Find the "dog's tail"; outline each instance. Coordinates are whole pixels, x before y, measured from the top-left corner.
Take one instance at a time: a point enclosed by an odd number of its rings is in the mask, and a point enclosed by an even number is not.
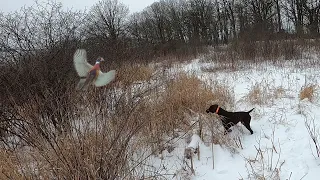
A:
[[[252,108],[252,109],[248,111],[248,113],[252,112],[255,108]]]

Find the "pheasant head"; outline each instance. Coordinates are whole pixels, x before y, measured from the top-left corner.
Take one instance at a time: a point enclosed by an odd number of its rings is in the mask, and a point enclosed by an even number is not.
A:
[[[105,60],[101,57],[98,57],[95,64],[101,64],[99,63]]]

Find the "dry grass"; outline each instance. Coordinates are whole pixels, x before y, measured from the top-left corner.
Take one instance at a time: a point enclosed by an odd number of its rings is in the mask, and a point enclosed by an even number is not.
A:
[[[244,134],[238,126],[234,126],[232,134],[226,135],[224,135],[224,129],[222,125],[221,119],[215,114],[209,114],[211,115],[207,117],[202,119],[203,126],[202,133],[202,137],[203,141],[208,145],[206,146],[210,146],[211,143],[218,144],[232,153],[238,153],[238,150],[243,148],[242,145],[242,135]]]
[[[125,87],[134,84],[132,83],[146,81],[150,80],[155,70],[154,69],[147,65],[122,65],[117,71],[117,78],[116,76],[117,81],[121,82],[121,84],[125,86]]]
[[[32,153],[24,154],[30,156],[29,163],[18,164],[12,163],[24,171],[18,173],[29,174],[34,177],[45,177],[49,179],[53,177],[64,179],[93,179],[97,178],[110,179],[120,176],[130,176],[129,159],[132,154],[129,149],[155,145],[158,149],[163,136],[177,129],[186,130],[190,125],[184,114],[189,108],[199,112],[205,110],[207,102],[214,98],[210,89],[206,88],[200,80],[195,77],[189,77],[185,73],[174,80],[165,82],[162,88],[153,88],[150,82],[146,81],[142,89],[131,90],[129,83],[120,91],[116,89],[92,89],[88,93],[79,95],[71,93],[73,106],[70,107],[60,123],[68,121],[68,128],[63,128],[61,133],[56,131],[50,119],[42,119],[41,112],[45,111],[44,100],[37,97],[21,106],[17,107],[19,116],[25,123],[16,124],[16,135],[22,136],[26,145],[30,146]],[[141,70],[136,69],[137,75],[131,78],[128,82],[150,80],[150,70],[143,66]],[[63,103],[51,115],[53,120],[61,113]],[[139,140],[132,141],[133,137],[141,136],[146,137],[148,141]],[[58,101],[60,99],[47,99],[51,102]],[[12,157],[19,156],[18,152],[14,152]],[[12,171],[13,174],[15,168],[11,167]]]
[[[98,132],[89,132],[81,134],[80,137],[76,137],[68,136],[57,140],[55,148],[48,148],[45,152],[41,151],[37,151],[42,158],[35,158],[35,161],[39,164],[39,168],[43,167],[40,176],[45,176],[49,177],[48,173],[59,179],[94,179],[98,178],[107,179],[113,179],[119,176],[123,176],[127,173],[126,169],[127,157],[126,146],[122,140],[118,138],[118,142],[114,143],[114,138],[106,133],[100,131]]]
[[[266,103],[267,98],[264,98],[264,97],[266,94],[267,93],[265,87],[261,87],[259,84],[255,84],[250,91],[248,95],[249,101],[253,104],[262,104]]]
[[[23,156],[28,157],[23,164],[17,164],[22,174],[28,174],[37,179],[50,179],[54,178],[61,179],[115,179],[118,177],[130,176],[128,165],[131,152],[128,152],[129,145],[134,135],[145,125],[139,120],[139,115],[145,104],[137,102],[131,105],[123,96],[127,91],[120,94],[113,90],[93,90],[81,96],[74,96],[75,101],[71,103],[79,104],[77,109],[70,109],[74,115],[70,115],[65,117],[68,121],[68,127],[59,133],[52,126],[49,121],[45,121],[38,115],[41,101],[34,101],[32,106],[27,104],[20,110],[26,112],[21,114],[26,123],[16,128],[21,130],[15,134],[24,138],[24,144],[30,147],[30,151],[25,151]],[[14,157],[21,156],[18,151],[13,150]],[[29,115],[34,113],[34,116]]]
[[[5,151],[7,150],[0,149],[0,179],[13,179],[17,180],[21,179],[21,180],[26,178],[22,175],[20,170],[19,169],[19,162],[16,156],[13,152]]]
[[[205,111],[206,106],[209,101],[216,98],[212,91],[202,83],[199,79],[194,76],[189,76],[185,74],[181,74],[173,80],[169,80],[165,86],[165,91],[156,93],[156,96],[152,96],[152,99],[148,99],[148,102],[141,116],[146,116],[149,121],[148,125],[145,129],[145,133],[151,135],[149,141],[159,143],[164,135],[171,135],[175,133],[175,131],[183,131],[185,132],[190,130],[190,126],[191,124],[190,119],[186,118],[186,114],[190,110],[201,113]]]
[[[211,104],[209,105],[216,104],[226,109],[233,109],[234,107],[235,100],[234,93],[231,87],[223,83],[221,83],[221,84],[216,81],[214,81],[213,84],[211,84],[213,95],[214,93],[215,99],[211,99]]]
[[[311,60],[297,61],[303,59],[309,59],[311,58],[305,57],[307,53],[318,54],[318,48],[316,44],[311,45],[307,42],[301,42],[294,40],[276,41],[270,40],[268,41],[256,41],[246,42],[236,41],[231,44],[227,45],[211,47],[209,52],[201,57],[201,62],[209,63],[213,63],[215,67],[203,67],[202,70],[206,72],[226,71],[233,70],[231,71],[245,69],[257,67],[261,64],[266,64],[267,63],[272,65],[283,66],[285,63],[292,62],[294,66],[299,68],[314,66],[319,64]]]
[[[190,122],[186,121],[185,113],[191,110],[196,113],[205,113],[205,111],[211,103],[215,102],[216,103],[225,104],[222,102],[230,102],[227,100],[233,99],[227,87],[216,85],[214,89],[205,85],[203,82],[193,75],[189,76],[185,74],[180,74],[176,79],[171,81],[167,84],[166,91],[158,96],[161,99],[154,101],[155,108],[152,108],[161,113],[153,118],[159,122],[157,123],[171,125],[170,131],[180,125],[185,125],[189,126]]]
[[[286,90],[282,87],[281,86],[276,88],[273,90],[274,97],[277,99],[282,97],[286,94]]]
[[[270,140],[271,147],[264,147],[261,142],[262,138],[263,137],[258,137],[257,140],[257,145],[255,145],[256,153],[255,157],[245,157],[245,165],[247,169],[248,177],[248,179],[263,180],[271,179],[274,180],[280,180],[280,175],[281,169],[285,162],[284,160],[281,160],[281,149],[280,142],[276,142],[274,134],[275,134],[275,130],[273,128],[273,132],[271,137]]]
[[[193,75],[189,76],[185,74],[181,73],[174,81],[169,82],[165,95],[165,104],[168,104],[169,106],[178,107],[185,107],[197,112],[203,112],[205,106],[210,100],[215,99],[217,98],[215,94],[211,91],[211,89],[206,86],[203,82]]]
[[[281,98],[285,96],[286,91],[282,86],[276,87],[270,82],[264,81],[262,81],[262,82],[254,84],[246,97],[252,105],[253,104],[264,105],[268,104],[273,103],[275,99]]]
[[[316,94],[317,89],[317,85],[313,84],[309,85],[307,85],[301,88],[300,95],[299,93],[299,98],[300,100],[307,99],[312,102],[314,101]]]
[[[198,114],[203,114],[211,103],[219,103],[223,105],[229,103],[230,99],[233,99],[232,94],[227,86],[217,85],[212,89],[207,86],[199,79],[193,75],[189,75],[181,73],[173,80],[168,81],[165,86],[165,91],[161,92],[157,92],[155,96],[151,96],[147,102],[141,113],[140,120],[144,119],[145,121],[149,121],[148,125],[143,130],[141,139],[144,139],[144,143],[151,145],[152,149],[163,149],[166,137],[171,137],[175,136],[177,132],[191,132],[195,127],[194,122],[195,118],[189,116],[191,111],[191,116]],[[207,119],[203,121],[209,120],[208,121],[211,125],[212,123],[216,124],[215,127],[220,127],[220,122]]]
[[[50,96],[42,98],[37,96],[22,105],[16,106],[18,118],[14,128],[16,131],[10,134],[23,139],[20,143],[29,147],[29,151],[23,152],[13,149],[10,155],[6,154],[1,158],[6,160],[0,163],[4,167],[2,172],[8,174],[15,179],[20,179],[25,173],[29,177],[50,179],[54,177],[60,179],[113,179],[120,176],[131,177],[135,167],[129,167],[134,150],[151,147],[153,152],[169,147],[166,143],[166,137],[174,137],[177,131],[187,132],[192,130],[192,120],[186,116],[191,110],[195,113],[205,113],[206,108],[212,103],[227,104],[232,98],[227,86],[217,84],[212,90],[194,75],[180,74],[170,81],[165,74],[156,76],[161,83],[154,85],[152,77],[155,71],[147,66],[127,66],[125,70],[120,72],[118,80],[126,86],[103,88],[94,88],[85,93],[77,93],[70,91],[68,95],[71,100],[66,112],[64,104],[59,104],[61,98],[54,99]],[[50,114],[45,109],[51,106],[51,102],[57,104],[55,111]],[[61,128],[57,129],[52,123],[59,118]],[[20,164],[13,159],[25,156],[24,162]],[[139,161],[132,163],[139,165]],[[134,83],[139,81],[140,85]]]

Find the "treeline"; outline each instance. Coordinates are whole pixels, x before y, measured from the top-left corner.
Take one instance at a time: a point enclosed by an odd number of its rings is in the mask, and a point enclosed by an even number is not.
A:
[[[162,48],[175,49],[185,44],[196,46],[224,44],[239,40],[245,41],[252,40],[264,40],[284,38],[289,36],[296,37],[308,37],[313,38],[319,36],[319,25],[320,1],[316,0],[245,0],[239,1],[235,0],[167,0],[156,2],[141,12],[133,15],[130,20],[129,31],[130,36],[137,41],[157,45]]]
[[[154,3],[139,13],[129,14],[128,7],[116,0],[103,0],[92,7],[86,12],[64,11],[62,5],[50,1],[46,4],[38,4],[34,7],[27,8],[13,14],[0,16],[0,30],[2,35],[0,41],[0,50],[10,53],[12,59],[16,57],[15,53],[30,52],[62,46],[68,43],[76,44],[86,48],[93,54],[99,53],[114,61],[145,59],[151,59],[159,56],[175,54],[175,55],[194,54],[203,46],[225,44],[237,41],[249,41],[290,38],[294,37],[315,38],[319,36],[319,26],[320,0],[244,0],[240,1],[234,0],[162,0]]]

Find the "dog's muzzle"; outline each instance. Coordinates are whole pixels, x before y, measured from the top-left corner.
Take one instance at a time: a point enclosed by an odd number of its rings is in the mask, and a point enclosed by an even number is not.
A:
[[[206,111],[208,114],[210,112],[208,108]]]

